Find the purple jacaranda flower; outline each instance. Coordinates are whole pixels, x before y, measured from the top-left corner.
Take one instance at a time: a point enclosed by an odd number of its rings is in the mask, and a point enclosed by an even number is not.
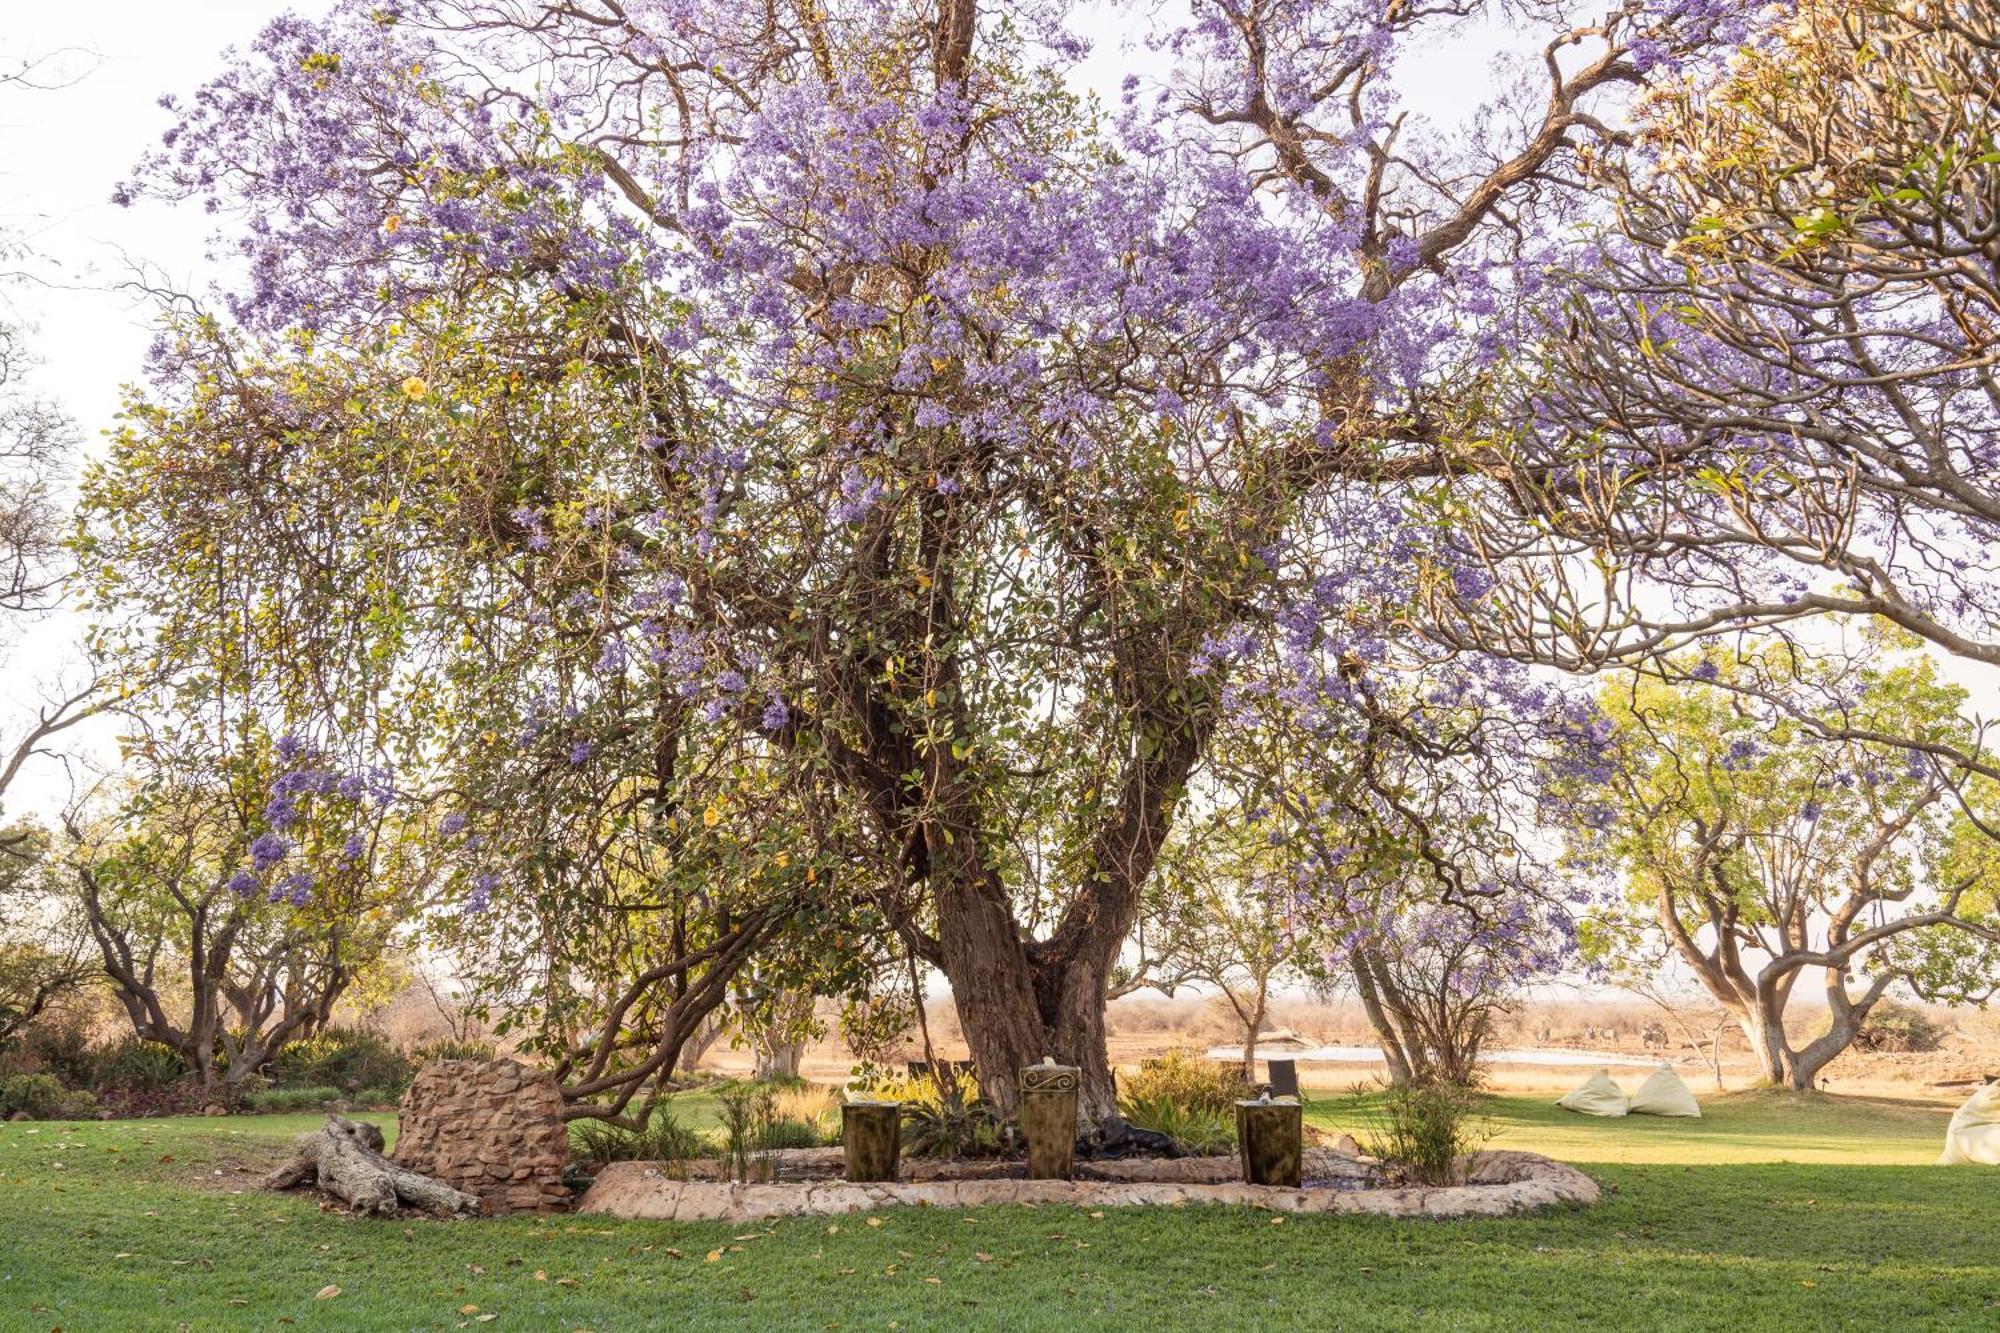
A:
[[[269,870],[284,860],[291,850],[291,845],[285,838],[274,832],[266,832],[252,842],[250,849],[254,867],[260,873]]]

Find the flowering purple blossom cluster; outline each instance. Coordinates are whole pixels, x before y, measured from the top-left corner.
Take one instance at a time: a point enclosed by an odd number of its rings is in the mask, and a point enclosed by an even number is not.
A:
[[[270,754],[280,770],[269,786],[270,794],[260,813],[264,827],[247,847],[248,864],[233,870],[226,886],[239,897],[251,897],[262,891],[270,902],[302,907],[310,902],[321,875],[364,874],[373,830],[384,808],[397,798],[390,772],[377,764],[354,770],[341,769],[297,734],[287,732],[273,743]]]

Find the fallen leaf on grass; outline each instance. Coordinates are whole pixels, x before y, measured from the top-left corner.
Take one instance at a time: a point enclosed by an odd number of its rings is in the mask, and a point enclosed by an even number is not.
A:
[[[974,1256],[976,1262],[983,1263],[989,1263],[993,1261],[994,1255],[984,1251],[975,1251]]]
[[[533,1272],[533,1280],[544,1282],[548,1280],[547,1274],[545,1270],[538,1269]]]
[[[335,1298],[342,1294],[342,1289],[337,1285],[329,1284],[316,1291],[314,1299],[319,1300],[327,1300]]]
[[[708,1252],[705,1257],[705,1262],[710,1263],[718,1262],[723,1253],[719,1248]]]
[[[884,1220],[878,1217],[871,1217],[867,1219],[867,1225],[874,1228],[881,1228],[884,1224]]]

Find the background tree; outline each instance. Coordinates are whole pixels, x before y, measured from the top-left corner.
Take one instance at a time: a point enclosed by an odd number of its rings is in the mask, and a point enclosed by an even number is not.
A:
[[[1267,831],[1222,814],[1183,823],[1163,854],[1143,917],[1157,958],[1152,975],[1205,984],[1217,990],[1241,1029],[1241,1059],[1246,1075],[1253,1077],[1258,1044],[1275,987],[1304,978],[1300,962],[1311,957],[1311,941],[1295,927],[1290,895]]]
[[[336,1003],[388,945],[396,919],[384,907],[418,898],[406,879],[416,873],[387,819],[391,793],[383,776],[339,772],[292,740],[270,748],[246,748],[207,757],[136,752],[147,779],[132,785],[118,801],[66,816],[73,903],[95,948],[103,975],[137,1037],[168,1047],[184,1061],[204,1095],[226,1095],[292,1041],[311,1036],[327,1024]]]
[[[1651,679],[1604,690],[1601,703],[1613,729],[1612,762],[1601,794],[1611,808],[1602,847],[1624,877],[1632,908],[1658,930],[1709,993],[1736,1017],[1768,1081],[1804,1091],[1851,1041],[1872,1007],[1899,981],[1925,997],[1961,1002],[1990,994],[1999,962],[1986,841],[1954,803],[1954,787],[1935,760],[1894,745],[1824,739],[1760,697]],[[1958,714],[1964,692],[1939,683],[1927,658],[1889,644],[1845,701],[1846,716],[1875,734],[1954,740],[1968,729]],[[1816,972],[1821,975],[1831,1023],[1825,1034],[1795,1046],[1784,1020],[1795,987]],[[1711,658],[1672,663],[1668,673],[1728,683],[1737,661]],[[1796,699],[1810,699],[1810,668],[1786,666],[1783,650],[1774,648],[1757,668],[1767,679],[1792,672]]]
[[[43,1014],[84,988],[96,976],[73,912],[65,911],[60,859],[51,856],[48,834],[37,826],[10,830],[6,855],[0,855],[0,1048]]]

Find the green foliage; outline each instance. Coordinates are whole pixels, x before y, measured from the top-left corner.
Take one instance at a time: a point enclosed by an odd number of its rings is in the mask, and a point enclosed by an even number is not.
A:
[[[258,1090],[247,1093],[243,1098],[243,1104],[248,1110],[259,1113],[291,1113],[323,1108],[329,1103],[343,1099],[344,1095],[341,1089],[330,1086],[285,1086]]]
[[[760,1136],[760,1146],[766,1150],[809,1148],[824,1145],[826,1136],[820,1127],[809,1121],[777,1115],[765,1125]]]
[[[655,1107],[643,1130],[627,1130],[595,1120],[574,1121],[571,1126],[571,1150],[579,1160],[599,1164],[627,1160],[670,1162],[683,1161],[707,1155],[715,1146],[704,1134],[682,1122],[669,1107]]]
[[[128,1035],[111,1043],[97,1052],[94,1062],[93,1082],[96,1087],[125,1087],[151,1091],[163,1090],[181,1081],[188,1073],[187,1067],[176,1053],[164,1045]]]
[[[286,1045],[270,1064],[280,1086],[332,1085],[352,1094],[365,1087],[405,1088],[415,1072],[414,1063],[380,1034],[363,1029],[330,1028],[312,1038]]]
[[[1423,1081],[1389,1089],[1379,1101],[1360,1140],[1366,1152],[1399,1169],[1417,1183],[1429,1185],[1451,1184],[1458,1178],[1461,1160],[1491,1136],[1491,1128],[1479,1111],[1479,1098],[1466,1087],[1442,1081]]]
[[[970,1080],[955,1081],[944,1087],[925,1077],[908,1081],[912,1096],[904,1099],[901,1117],[901,1129],[904,1149],[914,1156],[939,1157],[974,1157],[995,1155],[1002,1147],[1001,1122],[993,1105],[970,1088]]]
[[[1225,1119],[1233,1126],[1234,1104],[1247,1091],[1236,1067],[1210,1060],[1190,1048],[1179,1047],[1157,1058],[1143,1061],[1137,1073],[1120,1080],[1121,1099],[1133,1106],[1174,1106],[1185,1114],[1200,1113]],[[1126,1118],[1142,1123],[1128,1113]]]
[[[1184,1152],[1193,1155],[1209,1155],[1227,1152],[1236,1147],[1237,1137],[1233,1112],[1226,1115],[1205,1107],[1193,1106],[1164,1097],[1128,1097],[1121,1100],[1121,1114],[1134,1126],[1166,1135]]]
[[[1186,1152],[1201,1154],[1225,1152],[1236,1144],[1234,1105],[1246,1092],[1237,1067],[1213,1061],[1188,1048],[1175,1048],[1160,1057],[1143,1061],[1137,1072],[1120,1080],[1120,1113],[1133,1125],[1169,1136]]]
[[[66,1091],[54,1076],[47,1074],[20,1074],[0,1080],[0,1118],[21,1114],[36,1119],[49,1119],[59,1113]]]

